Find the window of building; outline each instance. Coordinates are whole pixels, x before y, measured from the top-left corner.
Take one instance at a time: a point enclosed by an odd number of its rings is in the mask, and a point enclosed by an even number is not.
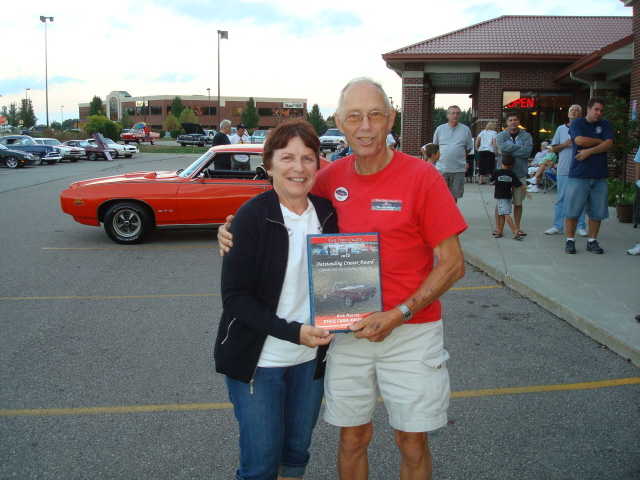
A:
[[[162,107],[160,106],[151,106],[150,109],[152,115],[162,115]]]
[[[241,107],[232,107],[232,115],[235,116],[241,116],[243,112],[243,108]]]
[[[146,106],[137,106],[136,109],[136,114],[139,115],[144,115],[149,114],[149,107],[148,105]]]
[[[123,108],[123,114],[126,113],[130,115],[135,115],[135,109],[132,107],[127,107]]]
[[[273,116],[275,113],[275,109],[271,108],[258,108],[258,115],[261,116]]]
[[[110,119],[113,121],[117,121],[119,118],[118,113],[118,103],[117,98],[113,97],[111,97],[109,101],[110,113]]]
[[[574,100],[573,92],[533,91],[503,91],[503,128],[506,128],[506,112],[515,111],[519,112],[520,126],[532,135],[533,145],[532,155],[539,151],[541,142],[552,139],[558,126],[568,122],[568,111]]]

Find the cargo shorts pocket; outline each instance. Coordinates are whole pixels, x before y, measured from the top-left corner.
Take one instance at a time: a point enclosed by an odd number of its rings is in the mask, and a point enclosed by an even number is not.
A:
[[[429,371],[436,372],[439,370],[443,370],[446,366],[446,362],[450,357],[449,353],[443,348],[440,352],[422,358],[422,362]]]

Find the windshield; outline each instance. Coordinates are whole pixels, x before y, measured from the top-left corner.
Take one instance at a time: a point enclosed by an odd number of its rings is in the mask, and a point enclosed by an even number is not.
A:
[[[328,136],[343,136],[338,129],[330,129],[323,135]]]
[[[0,150],[8,150],[10,149],[5,146],[1,144],[0,145]]]
[[[207,152],[201,156],[188,167],[178,175],[183,178],[187,178],[191,176],[195,170],[197,170],[200,165],[204,162],[206,162],[210,159],[213,154],[212,152]]]
[[[262,130],[258,130],[253,133],[253,136],[260,137],[265,137],[267,132],[267,131]]]
[[[46,139],[42,141],[45,143],[43,144],[50,145],[61,145],[61,143],[56,139]]]

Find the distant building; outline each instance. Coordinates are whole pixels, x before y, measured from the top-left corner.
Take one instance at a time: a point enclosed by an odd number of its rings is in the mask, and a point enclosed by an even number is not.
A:
[[[186,96],[178,95],[169,95],[131,96],[127,91],[113,91],[107,95],[106,100],[103,104],[107,117],[114,121],[120,121],[124,112],[129,114],[134,123],[139,122],[149,123],[153,129],[162,129],[165,120],[171,110],[171,104],[176,96],[180,97],[183,106],[191,109],[196,115],[201,125],[207,128],[217,128],[218,110],[217,96],[199,95]],[[267,129],[278,125],[292,118],[299,118],[306,119],[307,99],[291,98],[268,98],[254,97],[255,105],[260,119],[258,129]],[[234,125],[241,123],[241,117],[249,97],[220,97],[220,119],[230,119]],[[89,111],[89,103],[81,103],[79,107],[81,121],[86,121]]]

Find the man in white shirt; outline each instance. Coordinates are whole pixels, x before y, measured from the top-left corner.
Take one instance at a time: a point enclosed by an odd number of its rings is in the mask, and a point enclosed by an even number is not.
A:
[[[238,132],[230,137],[230,144],[250,144],[250,137],[245,134],[246,127],[242,123],[236,126]],[[234,155],[232,161],[232,170],[243,170],[248,171],[251,169],[250,166],[249,155]]]
[[[397,143],[391,131],[388,131],[388,134],[386,142],[388,148],[395,148],[397,144]]]
[[[436,167],[443,177],[456,202],[458,198],[462,198],[464,191],[464,179],[467,166],[466,157],[473,147],[473,142],[471,132],[468,126],[459,123],[461,111],[458,106],[453,105],[448,108],[447,113],[448,123],[440,125],[436,130],[434,134],[433,143],[439,145],[441,157],[436,165]]]

